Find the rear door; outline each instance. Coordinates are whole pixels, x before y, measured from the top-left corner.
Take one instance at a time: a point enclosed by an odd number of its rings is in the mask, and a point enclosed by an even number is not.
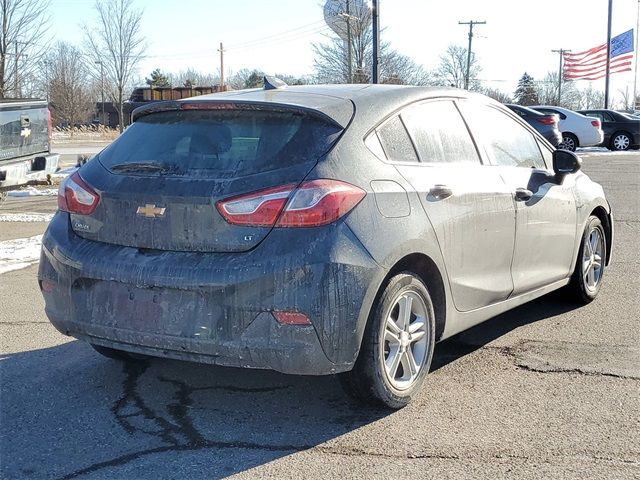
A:
[[[508,186],[516,206],[516,236],[512,270],[514,287],[513,296],[568,277],[574,254],[574,243],[576,232],[576,207],[574,195],[574,176],[567,175],[561,185],[557,183],[551,167],[551,151],[529,130],[505,112],[493,107],[472,102],[461,102],[462,113],[468,118],[473,130],[483,147],[495,171],[499,173]]]
[[[317,162],[332,146],[343,128],[320,115],[307,112],[252,104],[212,106],[198,104],[197,109],[160,111],[139,118],[120,137],[80,171],[81,176],[100,196],[99,204],[91,215],[72,215],[72,227],[78,235],[91,240],[146,249],[209,252],[231,252],[246,251],[256,246],[271,231],[270,227],[241,226],[228,224],[216,208],[216,201],[267,188],[300,183]]]
[[[510,270],[514,244],[515,214],[511,193],[497,172],[482,165],[476,148],[461,116],[452,100],[438,100],[411,105],[379,128],[377,133],[389,159],[395,162],[398,169],[413,186],[435,231],[444,260],[456,308],[461,311],[468,311],[506,299],[513,289]],[[407,144],[400,157],[393,151],[398,142]],[[410,135],[410,139],[402,131],[405,125]]]

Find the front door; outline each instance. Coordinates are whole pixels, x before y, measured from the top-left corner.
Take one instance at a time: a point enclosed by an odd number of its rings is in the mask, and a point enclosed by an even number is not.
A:
[[[576,231],[576,208],[573,190],[574,175],[567,175],[559,185],[551,168],[551,151],[526,128],[508,114],[490,106],[462,104],[463,113],[470,118],[471,123],[478,126],[479,137],[488,158],[510,189],[516,208],[516,226],[512,273],[514,288],[513,295],[518,295],[567,277],[570,273],[571,264],[575,253],[574,246]]]

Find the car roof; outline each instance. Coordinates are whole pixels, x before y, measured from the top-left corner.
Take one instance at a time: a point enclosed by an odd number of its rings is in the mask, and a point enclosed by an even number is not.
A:
[[[449,87],[427,87],[377,84],[338,84],[334,85],[314,85],[292,86],[267,90],[260,88],[217,93],[181,100],[177,102],[202,101],[223,101],[269,103],[276,105],[289,105],[316,110],[325,114],[344,127],[349,123],[355,111],[359,117],[368,117],[378,119],[406,104],[424,99],[442,97],[459,98],[482,97],[487,101],[491,101],[486,97]]]

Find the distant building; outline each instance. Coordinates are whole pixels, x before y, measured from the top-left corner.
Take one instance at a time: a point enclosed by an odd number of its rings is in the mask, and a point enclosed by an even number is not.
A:
[[[130,125],[131,113],[137,107],[153,102],[171,100],[176,100],[225,91],[229,88],[223,87],[217,86],[203,87],[138,87],[134,89],[130,97],[124,104],[124,126]],[[103,104],[97,101],[95,110],[94,123],[100,123],[112,128],[117,128],[119,124],[119,118],[117,105],[112,102],[104,102],[104,110],[105,120],[102,119],[102,112]]]

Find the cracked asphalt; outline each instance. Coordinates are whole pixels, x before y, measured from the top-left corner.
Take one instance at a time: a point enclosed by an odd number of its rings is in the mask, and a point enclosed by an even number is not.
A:
[[[10,479],[109,479],[314,478],[510,478],[617,479],[640,478],[640,267],[638,243],[640,236],[640,155],[597,154],[584,156],[584,170],[604,186],[615,211],[616,229],[613,264],[608,268],[598,300],[581,308],[555,293],[502,315],[436,346],[433,370],[416,401],[398,413],[362,407],[347,399],[334,378],[286,376],[271,372],[205,366],[158,359],[127,365],[100,356],[87,345],[60,335],[47,321],[35,278],[37,266],[0,275],[0,477]],[[55,198],[10,199],[0,212],[49,212],[55,209]],[[0,241],[42,233],[46,224],[0,223]]]

